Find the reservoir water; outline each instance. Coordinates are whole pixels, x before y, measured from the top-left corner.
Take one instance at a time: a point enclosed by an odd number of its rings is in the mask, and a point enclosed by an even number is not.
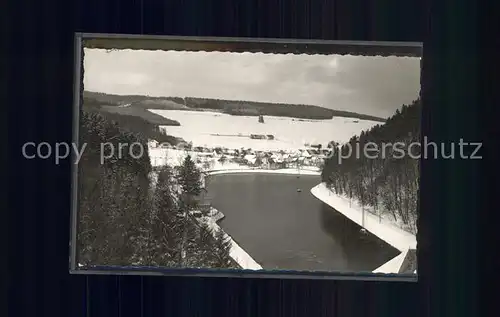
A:
[[[226,216],[219,224],[241,247],[266,269],[318,271],[370,272],[400,253],[396,249],[369,233],[360,233],[360,227],[329,206],[320,201],[310,193],[310,189],[320,182],[319,176],[268,174],[256,174],[227,174],[210,176],[207,188],[214,207],[223,212]]]

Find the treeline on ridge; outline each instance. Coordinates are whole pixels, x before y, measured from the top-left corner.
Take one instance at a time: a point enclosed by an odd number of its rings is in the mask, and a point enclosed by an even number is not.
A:
[[[208,110],[217,111],[233,115],[243,115],[254,116],[263,115],[317,120],[330,119],[335,116],[338,117],[345,117],[384,122],[384,118],[347,111],[335,110],[315,105],[261,102],[238,100],[231,100],[207,98],[185,97],[158,97],[131,95],[115,95],[84,91],[84,97],[90,99],[113,106],[127,104],[131,104],[131,108],[153,109],[174,110]]]
[[[180,126],[180,123],[178,121],[166,118],[147,110],[147,109],[136,107],[121,107],[101,105],[99,110],[103,112],[107,112],[114,113],[122,115],[131,116],[135,116],[143,119],[150,123],[155,125],[172,126]]]
[[[335,116],[342,117],[349,117],[367,120],[381,121],[385,121],[384,119],[377,117],[345,111],[334,110],[314,105],[259,102],[239,100],[230,100],[203,98],[186,97],[185,102],[188,107],[220,110],[225,113],[233,115],[252,115],[256,116],[261,115],[307,119],[319,120],[324,119],[330,119]]]
[[[150,120],[146,119],[142,116],[138,116],[136,112],[122,112],[112,110],[115,109],[129,109],[127,108],[122,108],[105,106],[98,102],[91,99],[85,99],[83,105],[83,111],[87,113],[95,113],[100,115],[110,121],[116,122],[121,127],[131,132],[139,134],[148,139],[153,139],[161,143],[165,142],[174,145],[184,141],[180,138],[168,135],[157,126],[166,122],[158,122],[156,118],[166,119],[160,116],[142,109],[136,109],[137,112],[145,112]]]
[[[238,267],[229,255],[230,243],[221,231],[214,233],[208,225],[198,222],[190,213],[199,208],[196,197],[201,191],[201,172],[188,156],[180,167],[165,166],[156,171],[151,166],[147,144],[147,138],[140,134],[129,131],[117,122],[111,120],[101,113],[93,111],[83,111],[80,118],[80,142],[85,143],[86,147],[79,164],[78,190],[79,196],[77,243],[77,263],[85,268],[97,266],[125,266],[223,268],[233,268]],[[134,157],[127,151],[117,152],[120,144],[141,143],[145,151],[141,157]],[[110,142],[115,145],[114,155],[101,162],[100,144]]]
[[[396,221],[401,223],[404,228],[412,232],[416,233],[417,206],[419,191],[419,162],[417,158],[419,154],[419,147],[410,149],[409,144],[420,141],[421,101],[418,99],[409,105],[404,105],[384,124],[375,126],[370,130],[362,132],[359,136],[355,136],[326,160],[322,172],[322,180],[336,193],[357,201],[363,208],[368,207],[377,215],[388,214]],[[377,144],[378,153],[369,152],[371,157],[365,157],[363,150],[368,142]],[[392,146],[400,141],[400,151],[396,152]],[[359,155],[355,152],[358,143],[360,150]]]
[[[179,122],[175,120],[169,119],[149,111],[146,110],[156,108],[148,106],[141,107],[137,106],[137,103],[130,102],[126,102],[128,96],[115,96],[118,97],[124,97],[122,98],[108,98],[115,95],[110,95],[98,93],[84,93],[83,102],[83,107],[93,110],[98,110],[102,112],[110,112],[125,115],[133,115],[144,119],[149,122],[157,125],[174,126],[180,126]],[[134,101],[138,96],[131,96]],[[160,107],[159,109],[165,109]]]

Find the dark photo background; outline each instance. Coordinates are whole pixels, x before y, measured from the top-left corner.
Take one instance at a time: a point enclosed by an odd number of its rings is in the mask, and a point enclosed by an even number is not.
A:
[[[8,212],[4,222],[7,245],[3,252],[4,274],[8,292],[5,316],[344,316],[476,316],[476,213],[469,212],[480,208],[479,161],[437,160],[423,162],[421,185],[422,196],[418,251],[419,283],[404,283],[256,279],[69,275],[70,160],[55,165],[53,160],[24,160],[20,149],[24,142],[71,142],[73,59],[73,32],[288,38],[378,41],[424,41],[422,101],[426,109],[422,131],[437,142],[458,139],[479,140],[476,122],[481,109],[476,104],[474,45],[473,1],[443,5],[421,1],[392,1],[390,5],[351,1],[316,1],[268,0],[232,2],[187,0],[162,2],[118,1],[7,1],[2,20],[8,26],[3,43],[1,68],[8,71],[2,82],[2,97],[7,96],[5,101],[9,130],[7,180]]]

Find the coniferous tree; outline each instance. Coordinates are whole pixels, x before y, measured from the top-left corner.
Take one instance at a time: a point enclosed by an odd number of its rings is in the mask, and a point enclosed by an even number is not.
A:
[[[181,228],[181,225],[178,219],[178,208],[176,200],[174,178],[172,170],[167,164],[159,169],[158,174],[157,182],[153,198],[153,207],[150,218],[151,223],[148,244],[149,248],[150,264],[161,266],[176,266],[175,264],[180,252],[179,248]]]
[[[180,187],[182,199],[187,211],[191,210],[196,207],[197,207],[197,203],[195,199],[201,193],[202,189],[202,174],[201,170],[197,167],[195,163],[192,159],[190,155],[187,155],[181,165],[177,169],[177,182]]]
[[[214,259],[213,266],[219,268],[229,268],[232,266],[230,254],[231,247],[231,243],[225,234],[222,230],[218,230],[215,235],[215,242],[214,244],[215,248]]]
[[[181,224],[182,232],[181,236],[179,260],[182,267],[187,265],[186,261],[189,257],[190,242],[192,242],[195,231],[192,227],[194,221],[191,212],[198,207],[198,203],[197,199],[202,190],[201,172],[197,167],[190,155],[187,155],[181,165],[177,169],[177,183],[180,187],[179,200],[179,215]]]
[[[132,157],[129,151],[118,152],[119,144],[140,144],[145,145],[145,140],[120,128],[115,122],[111,121],[96,113],[89,113],[84,111],[81,116],[80,143],[86,147],[79,164],[79,225],[77,238],[78,258],[79,263],[83,265],[128,265],[136,253],[135,243],[143,233],[144,215],[148,207],[149,183],[149,175],[151,167],[147,150],[139,157]],[[108,144],[108,157],[102,161],[101,144]]]
[[[212,268],[216,267],[215,265],[214,256],[216,249],[214,234],[213,230],[209,226],[205,224],[200,224],[197,238],[196,243],[199,247],[197,256],[199,259],[202,267],[208,268]]]
[[[230,242],[216,237],[209,227],[192,216],[192,212],[198,208],[197,198],[202,190],[201,172],[190,157],[186,157],[181,166],[175,168],[165,166],[153,171],[151,166],[145,138],[126,129],[126,121],[122,121],[120,125],[99,113],[83,111],[81,118],[80,142],[87,145],[79,165],[79,223],[77,237],[78,263],[88,266],[99,265],[140,265],[170,267],[216,267],[225,268],[236,267],[229,254]],[[119,144],[135,144],[142,144],[144,151],[141,157],[132,156],[128,150],[118,153]],[[101,163],[101,145],[109,141],[115,152]]]

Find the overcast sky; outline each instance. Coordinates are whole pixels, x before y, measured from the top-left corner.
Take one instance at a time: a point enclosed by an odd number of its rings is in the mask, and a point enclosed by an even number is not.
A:
[[[377,57],[326,55],[307,55],[248,53],[121,50],[108,52],[102,49],[85,49],[84,64],[84,90],[117,94],[134,94],[154,96],[204,97],[211,98],[309,104],[340,110],[344,110],[385,117],[392,115],[395,110],[417,98],[420,87],[420,59],[405,57]]]

